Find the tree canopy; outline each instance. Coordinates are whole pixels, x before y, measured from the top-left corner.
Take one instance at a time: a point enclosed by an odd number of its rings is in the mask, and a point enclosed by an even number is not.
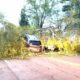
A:
[[[80,0],[62,0],[63,4],[64,2],[65,4],[63,7],[63,12],[65,12],[64,21],[66,24],[66,28],[70,27],[74,29],[76,28],[80,28]],[[67,5],[66,3],[67,1]]]
[[[19,22],[20,26],[28,26],[29,24],[28,19],[26,15],[26,11],[25,8],[26,7],[22,8],[21,12],[21,16],[20,14],[21,18]]]
[[[52,19],[50,18],[54,15],[54,11],[56,10],[53,9],[55,5],[55,0],[27,0],[26,3],[26,15],[27,15],[29,20],[31,24],[35,25],[37,27],[42,28],[45,22],[45,20],[47,20]]]
[[[4,19],[4,16],[1,12],[0,14],[0,23],[3,23]]]

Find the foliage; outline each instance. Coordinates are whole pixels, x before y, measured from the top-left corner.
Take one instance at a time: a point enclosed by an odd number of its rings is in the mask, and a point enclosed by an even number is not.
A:
[[[21,36],[20,38],[20,34],[19,36],[20,32],[18,28],[14,26],[8,25],[4,27],[5,28],[0,29],[0,57],[8,57],[21,56],[19,55],[24,54],[27,50],[27,48],[25,46],[25,42],[23,38]],[[27,54],[27,53],[26,52],[26,54]]]
[[[55,5],[57,5],[55,1],[57,0],[28,0],[25,2],[27,2],[26,6],[21,10],[21,15],[20,26],[25,26],[23,27],[16,27],[15,25],[8,22],[4,20],[4,15],[0,13],[0,23],[1,23],[6,27],[1,28],[0,31],[0,57],[8,57],[21,56],[25,55],[23,56],[30,54],[28,55],[32,55],[27,49],[23,37],[25,37],[25,33],[31,34],[35,34],[39,36],[40,36],[41,39],[42,47],[47,46],[54,46],[58,47],[60,51],[63,51],[65,55],[67,54],[71,54],[76,53],[80,54],[80,36],[76,36],[76,38],[72,41],[71,42],[69,35],[70,37],[70,33],[76,31],[77,34],[80,35],[80,1],[78,0],[58,0],[61,1],[65,4],[63,7],[63,12],[65,12],[65,15],[63,17],[63,21],[62,19],[60,20],[58,19],[60,14],[57,13],[60,11],[56,10],[55,9]],[[53,28],[49,29],[49,28],[47,29],[51,32],[46,32],[46,33],[48,36],[48,38],[47,38],[43,36],[43,37],[39,35],[39,30],[37,31],[38,27],[43,33],[43,28],[42,28],[45,23],[45,21],[48,21],[46,20],[51,20],[53,23],[54,24],[56,25],[55,29]],[[65,27],[67,34],[64,39],[62,36],[62,30],[60,28],[62,27],[62,23],[66,24],[65,25]],[[50,33],[51,33],[52,35],[53,31],[58,37],[51,38],[53,37],[49,36]],[[52,19],[54,15],[55,17],[55,18],[54,22]],[[32,23],[30,24],[35,26],[29,26],[29,23]],[[68,1],[68,4],[65,3]],[[54,23],[55,21],[56,23],[56,24]],[[44,31],[46,31],[45,28]],[[49,21],[48,22],[49,24]]]
[[[20,23],[19,21],[20,26],[28,26],[29,25],[28,18],[26,15],[26,13],[25,6],[21,11],[21,16]]]
[[[54,13],[54,9],[53,8],[55,4],[53,3],[56,1],[52,0],[27,0],[26,3],[27,1],[26,8],[26,13],[28,14],[25,14],[29,16],[29,20],[31,23],[31,24],[36,26],[37,27],[42,28],[44,23],[45,23],[45,18],[47,20],[51,18]]]
[[[63,21],[65,22],[66,26],[66,28],[71,27],[73,28],[71,29],[76,29],[76,28],[80,29],[80,8],[79,10],[80,6],[79,3],[80,5],[80,1],[78,0],[62,0],[64,4],[65,2],[65,5],[63,7],[63,12],[65,12],[64,20]],[[69,3],[66,4],[67,1]]]
[[[34,35],[39,33],[37,31],[36,33],[36,28],[33,26],[29,27],[31,26],[26,26],[28,27],[25,26],[21,28],[20,29],[20,35],[23,37],[25,37],[26,32],[28,34],[33,34]]]
[[[1,12],[0,14],[0,23],[2,23],[3,24],[5,20],[4,17],[4,16]]]
[[[55,38],[57,37],[53,38],[49,38],[47,42],[46,40],[46,44],[45,41],[42,41],[42,43],[45,47],[45,45],[50,46],[57,46],[55,47],[59,48],[60,51],[58,52],[60,52],[63,54],[64,52],[64,55],[69,55],[73,54],[71,55],[76,54],[80,54],[80,36],[77,37],[73,40],[75,41],[71,41],[69,37],[63,38]],[[62,51],[63,52],[61,52],[61,51]]]

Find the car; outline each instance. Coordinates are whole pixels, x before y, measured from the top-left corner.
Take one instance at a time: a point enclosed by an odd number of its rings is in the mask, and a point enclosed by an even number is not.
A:
[[[29,51],[36,52],[41,52],[42,50],[41,42],[37,36],[33,35],[26,34],[25,38],[26,40],[26,46],[27,46]]]

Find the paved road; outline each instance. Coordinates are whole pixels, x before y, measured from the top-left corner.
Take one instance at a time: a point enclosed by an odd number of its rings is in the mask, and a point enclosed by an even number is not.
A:
[[[71,60],[68,58],[64,59],[63,57],[63,59],[59,58],[55,58],[41,57],[34,57],[36,58],[32,58],[28,60],[8,60],[0,61],[0,80],[80,80],[80,63],[78,62],[76,62],[80,60],[78,57],[79,60],[75,59],[71,59]]]

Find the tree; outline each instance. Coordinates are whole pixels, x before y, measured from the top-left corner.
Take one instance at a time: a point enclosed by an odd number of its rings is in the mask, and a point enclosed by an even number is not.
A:
[[[68,4],[65,4],[63,7],[63,12],[65,12],[64,22],[66,23],[66,28],[70,27],[74,29],[76,28],[80,28],[80,0],[62,0],[63,4],[64,3],[68,2]]]
[[[5,18],[5,17],[1,12],[0,15],[0,23],[4,26],[8,25],[9,23],[11,24],[13,23],[8,22]]]
[[[3,23],[4,21],[4,16],[1,12],[0,14],[0,23]]]
[[[34,25],[39,28],[42,28],[44,23],[45,23],[45,20],[47,20],[51,18],[54,14],[54,9],[53,9],[55,5],[55,1],[53,0],[27,0],[26,10],[27,14],[29,17],[29,19],[30,23]]]
[[[26,14],[25,6],[21,11],[21,16],[20,23],[19,21],[20,26],[25,26],[29,25],[28,20]]]

